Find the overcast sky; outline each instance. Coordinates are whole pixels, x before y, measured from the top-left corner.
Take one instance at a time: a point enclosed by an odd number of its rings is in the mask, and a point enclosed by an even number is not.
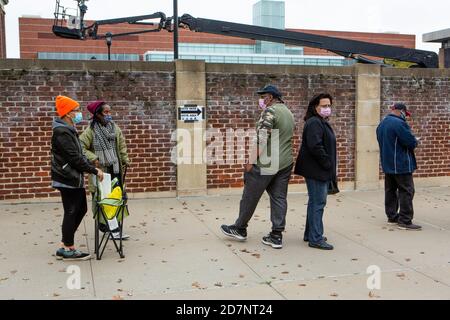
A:
[[[286,28],[293,28],[346,31],[383,32],[397,32],[416,35],[417,48],[435,51],[439,50],[440,44],[422,44],[422,34],[430,32],[450,28],[450,1],[444,0],[373,0],[369,1],[353,0],[338,1],[334,0],[285,0],[286,12]],[[179,0],[179,14],[188,13],[194,16],[248,24],[252,24],[252,6],[258,0]],[[159,11],[165,12],[168,17],[172,15],[172,0],[89,0],[86,19],[94,20],[148,14]],[[19,58],[18,18],[23,15],[36,15],[52,19],[56,0],[10,0],[5,9],[6,13],[7,53],[8,58]],[[76,8],[76,1],[69,0],[61,0],[61,4]]]

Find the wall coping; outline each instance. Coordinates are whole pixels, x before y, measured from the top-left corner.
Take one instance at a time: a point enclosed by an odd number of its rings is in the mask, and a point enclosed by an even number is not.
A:
[[[70,60],[51,60],[29,59],[0,59],[0,70],[30,70],[73,71],[82,71],[129,72],[151,71],[160,72],[175,72],[175,64],[171,62],[154,62],[132,61],[112,61]]]

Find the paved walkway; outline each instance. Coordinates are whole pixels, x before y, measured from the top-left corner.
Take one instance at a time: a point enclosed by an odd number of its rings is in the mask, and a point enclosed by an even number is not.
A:
[[[125,244],[125,259],[120,259],[110,243],[102,261],[77,262],[81,272],[81,289],[69,290],[66,284],[71,274],[65,273],[72,263],[57,261],[53,255],[59,242],[62,207],[60,203],[7,204],[0,203],[1,216],[0,261],[0,299],[263,299],[450,299],[450,188],[418,189],[415,201],[416,223],[423,224],[424,230],[420,232],[401,231],[386,224],[383,208],[383,192],[349,192],[330,197],[324,220],[327,238],[335,247],[335,251],[327,252],[309,248],[302,240],[307,200],[306,194],[289,194],[288,223],[282,251],[262,245],[261,238],[270,228],[268,198],[262,200],[248,229],[249,237],[247,242],[241,243],[226,239],[219,230],[220,224],[235,222],[240,196],[233,196],[169,199],[131,200],[129,206],[132,214],[126,221],[126,230],[133,238]],[[76,236],[80,249],[93,251],[93,220],[89,214]],[[374,265],[381,270],[381,289],[369,290],[367,268]]]

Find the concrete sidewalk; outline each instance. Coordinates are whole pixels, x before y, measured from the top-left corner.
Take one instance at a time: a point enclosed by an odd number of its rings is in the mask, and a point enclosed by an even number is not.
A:
[[[12,204],[0,203],[1,214],[0,263],[0,299],[263,299],[450,299],[450,188],[417,189],[415,202],[416,222],[423,225],[424,230],[420,232],[402,231],[386,224],[383,207],[383,191],[371,192],[349,192],[330,197],[324,220],[326,236],[335,247],[334,251],[326,252],[310,248],[302,240],[305,219],[307,196],[303,194],[290,194],[286,231],[283,250],[275,250],[262,244],[260,239],[270,230],[269,203],[267,196],[262,200],[248,229],[249,239],[243,243],[228,240],[219,230],[219,225],[233,223],[236,218],[240,197],[233,196],[169,199],[131,200],[129,204],[131,215],[126,221],[125,230],[133,239],[125,243],[125,259],[120,259],[111,242],[101,261],[76,262],[81,271],[81,290],[68,290],[66,283],[70,276],[65,270],[74,263],[58,261],[53,256],[60,240],[60,224],[62,220],[62,205],[58,202],[52,203]],[[89,211],[76,238],[79,249],[93,251],[93,220]],[[370,290],[367,286],[369,265],[381,268],[381,290]]]

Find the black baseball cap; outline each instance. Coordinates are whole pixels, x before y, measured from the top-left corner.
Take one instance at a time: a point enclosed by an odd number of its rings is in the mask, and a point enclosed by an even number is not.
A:
[[[411,116],[411,113],[407,110],[407,106],[403,103],[396,103],[392,106],[392,110],[401,110],[405,112],[406,116]]]

